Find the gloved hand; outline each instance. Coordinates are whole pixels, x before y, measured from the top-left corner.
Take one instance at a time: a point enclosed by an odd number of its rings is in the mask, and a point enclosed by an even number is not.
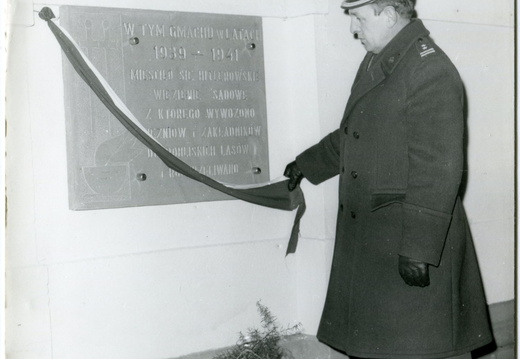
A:
[[[303,173],[301,171],[296,163],[296,161],[293,161],[287,165],[284,172],[284,176],[289,178],[288,187],[288,191],[293,191],[300,183],[304,177]]]
[[[429,286],[430,282],[429,273],[429,264],[419,261],[403,256],[399,256],[399,272],[404,281],[409,285],[412,286],[424,287]]]

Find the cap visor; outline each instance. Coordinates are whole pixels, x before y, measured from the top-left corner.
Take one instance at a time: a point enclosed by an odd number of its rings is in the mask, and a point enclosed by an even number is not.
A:
[[[357,1],[353,1],[347,2],[349,1],[344,1],[341,6],[343,8],[349,9],[361,6],[375,1],[376,0],[359,0]]]

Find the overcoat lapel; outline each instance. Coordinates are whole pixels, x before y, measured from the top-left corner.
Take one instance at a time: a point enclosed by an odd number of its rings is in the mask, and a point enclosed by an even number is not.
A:
[[[357,102],[364,96],[369,92],[380,84],[386,77],[386,75],[381,66],[380,62],[378,61],[372,65],[370,71],[365,71],[366,67],[370,60],[365,58],[360,68],[357,81],[353,85],[351,94],[349,98],[342,122],[346,121],[347,118]]]
[[[358,71],[346,108],[342,122],[343,125],[358,101],[364,97],[369,92],[380,84],[384,80],[391,75],[404,56],[419,38],[428,36],[429,32],[424,26],[421,20],[414,19],[408,24],[404,31],[401,31],[386,47],[383,52],[377,55],[373,59],[373,63],[368,71],[365,71],[369,65],[371,57],[375,55],[371,53],[367,53]]]

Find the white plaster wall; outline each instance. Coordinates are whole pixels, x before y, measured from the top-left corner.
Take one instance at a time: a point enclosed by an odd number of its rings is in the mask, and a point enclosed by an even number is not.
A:
[[[301,226],[302,237],[296,254],[285,258],[285,248],[294,214],[233,201],[75,212],[68,210],[61,51],[45,23],[26,11],[43,7],[26,0],[18,3],[17,24],[10,35],[7,105],[7,180],[8,190],[7,265],[7,354],[13,359],[139,358],[164,358],[234,344],[238,332],[259,324],[255,306],[257,299],[270,308],[284,326],[300,322],[310,335],[316,331],[328,278],[336,215],[336,179],[318,186],[302,183],[309,207]],[[459,2],[418,0],[418,10],[435,38],[457,64],[467,88],[469,104],[469,175],[465,202],[479,256],[489,304],[514,298],[513,171],[513,39],[512,0],[489,6],[485,0]],[[349,20],[339,7],[340,0],[263,0],[184,1],[180,0],[55,0],[53,4],[101,6],[238,14],[263,16],[271,177],[280,175],[289,160],[338,126],[363,49],[349,34]]]

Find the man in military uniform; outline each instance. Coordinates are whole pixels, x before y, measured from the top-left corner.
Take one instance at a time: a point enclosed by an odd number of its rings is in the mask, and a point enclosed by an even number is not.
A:
[[[321,341],[352,356],[366,358],[469,358],[472,350],[489,343],[492,339],[487,316],[487,308],[476,257],[463,206],[458,193],[463,171],[464,101],[463,86],[457,70],[447,56],[432,40],[422,22],[413,18],[414,4],[413,0],[345,0],[342,5],[351,17],[351,31],[368,51],[360,66],[339,128],[299,155],[285,170],[291,191],[305,178],[315,185],[339,174],[339,204],[334,254],[328,290],[318,334]]]

